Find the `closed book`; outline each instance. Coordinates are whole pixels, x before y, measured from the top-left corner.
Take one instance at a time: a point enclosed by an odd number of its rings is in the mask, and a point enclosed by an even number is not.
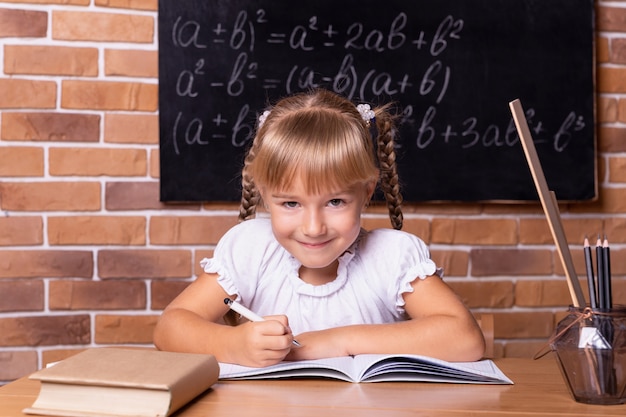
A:
[[[219,374],[219,365],[212,355],[166,352],[157,350],[114,348],[97,348],[87,350],[59,362],[52,366],[33,373],[29,378],[41,381],[41,388],[38,396],[32,406],[22,411],[28,414],[75,417],[109,416],[166,417],[205,391],[217,381]]]

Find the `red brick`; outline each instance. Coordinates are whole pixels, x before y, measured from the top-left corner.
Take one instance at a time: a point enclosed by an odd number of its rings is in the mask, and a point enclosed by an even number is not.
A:
[[[392,228],[390,220],[388,216],[377,215],[377,217],[362,217],[361,222],[361,227],[367,230],[381,229],[382,228],[388,229]]]
[[[473,249],[470,253],[470,260],[472,267],[471,274],[476,277],[485,276],[512,276],[535,275],[550,275],[553,271],[552,263],[553,259],[551,250],[538,250],[530,249],[526,250],[514,249]]]
[[[67,5],[88,6],[91,0],[4,0],[4,2],[12,3],[35,4],[42,4],[47,5],[52,4]]]
[[[208,216],[155,216],[150,218],[150,243],[157,245],[206,244],[216,244],[226,231],[238,223],[236,215],[228,216]]]
[[[23,351],[13,351],[9,350],[0,352],[0,381],[8,381],[17,379],[30,374],[38,369],[38,362],[37,353],[35,350]]]
[[[2,8],[0,11],[0,38],[5,37],[41,38],[46,36],[48,16],[47,12],[27,10],[6,9]]]
[[[598,229],[598,231],[602,230],[604,234],[606,234],[612,244],[617,243],[626,243],[626,218],[612,216],[612,217],[605,219],[604,224],[602,229]]]
[[[93,257],[92,252],[71,250],[66,251],[54,250],[0,250],[0,278],[39,278],[62,277],[92,278],[93,274]]]
[[[81,48],[60,46],[34,45],[6,45],[4,50],[5,52],[5,73],[10,74],[56,75],[75,76],[98,76],[98,50],[95,48]]]
[[[13,177],[44,176],[44,153],[43,148],[39,147],[10,146],[0,148],[0,176]]]
[[[505,203],[485,204],[481,214],[486,215],[515,215],[519,216],[526,215],[543,215],[543,210],[540,202],[530,202],[522,204],[509,204]]]
[[[0,206],[3,210],[24,211],[93,211],[100,210],[100,184],[95,182],[50,182],[22,182],[18,183],[6,182],[0,182]]]
[[[101,344],[151,344],[154,328],[158,319],[157,315],[150,315],[146,316],[142,315],[97,315],[95,322],[95,342]]]
[[[147,173],[147,155],[145,149],[91,148],[62,148],[49,148],[49,170],[51,175],[60,176],[145,176]]]
[[[597,6],[596,9],[596,22],[598,31],[619,32],[626,32],[626,9],[621,8]]]
[[[49,81],[40,81],[24,79],[0,79],[0,89],[3,93],[0,96],[0,109],[5,108],[27,108],[52,109],[56,107],[57,86],[55,82]]]
[[[448,282],[449,286],[454,290],[469,308],[509,308],[513,306],[514,294],[513,283],[510,281],[489,281],[476,282],[458,281]]]
[[[616,38],[611,41],[611,62],[618,64],[626,64],[626,39],[622,38]]]
[[[159,144],[159,121],[157,115],[131,114],[113,114],[106,114],[104,122],[104,141],[110,143],[125,143],[148,144]]]
[[[581,245],[586,237],[592,236],[599,231],[604,229],[603,220],[594,216],[593,218],[577,218],[561,219],[565,235],[568,243]],[[525,244],[554,244],[554,240],[552,236],[548,222],[545,218],[529,218],[527,219],[520,219],[520,243]]]
[[[617,118],[619,122],[626,123],[626,99],[620,99],[618,105],[618,114]]]
[[[626,158],[622,157],[610,157],[608,160],[609,164],[608,168],[609,172],[609,181],[613,183],[626,183]]]
[[[0,246],[42,245],[43,241],[43,220],[38,216],[8,216],[6,217],[0,217]]]
[[[90,317],[87,315],[67,315],[65,316],[39,316],[4,318],[0,318],[0,346],[39,346],[62,345],[85,344],[90,343],[91,336],[90,327]]]
[[[626,143],[623,139],[626,135],[626,128],[607,126],[598,126],[598,151],[610,153],[619,152],[626,152]]]
[[[597,97],[597,105],[598,109],[597,114],[597,123],[608,123],[617,121],[618,107],[618,102],[615,98],[609,97],[601,97]]]
[[[504,347],[503,356],[507,357],[520,358],[533,358],[541,350],[546,347],[547,341],[528,341],[514,340],[512,341],[508,341]],[[552,360],[551,358],[547,358],[544,360]]]
[[[100,278],[106,279],[113,278],[147,278],[145,279],[153,278],[157,279],[162,278],[190,278],[192,273],[191,264],[191,252],[187,250],[111,250],[107,249],[98,251],[98,270]]]
[[[30,280],[26,281],[16,280],[18,281],[0,281],[0,312],[36,311],[44,309],[44,286],[43,281],[39,280],[33,281]]]
[[[443,268],[444,277],[459,276],[467,276],[469,268],[469,253],[465,251],[460,251],[448,250],[444,251],[440,250],[433,250],[431,253],[431,257],[438,267]]]
[[[191,283],[188,281],[153,281],[151,284],[151,310],[162,310],[179,294]]]
[[[513,339],[536,338],[548,338],[552,333],[554,329],[554,324],[553,313],[540,311],[531,312],[494,313],[494,334],[496,338]]]
[[[131,14],[75,11],[55,10],[52,15],[52,38],[56,40],[108,42],[153,43],[154,37],[155,19],[151,17]]]
[[[407,217],[404,218],[402,230],[408,233],[414,234],[423,240],[428,243],[430,239],[430,221],[423,219]],[[380,214],[376,214],[376,217],[367,216],[362,218],[361,224],[364,229],[371,230],[382,228],[390,229],[392,227],[390,219],[386,210],[380,210]],[[371,211],[369,208],[367,212]]]
[[[129,310],[146,309],[146,283],[139,281],[63,281],[50,281],[49,294],[50,310]]]
[[[200,264],[200,261],[205,258],[212,258],[213,256],[214,251],[212,250],[196,250],[194,255],[193,266],[193,271],[195,276],[199,276],[200,275],[204,272]]]
[[[123,182],[107,182],[105,190],[105,206],[107,210],[142,210],[159,209],[194,210],[199,211],[201,206],[197,203],[174,203],[170,204],[159,202],[160,183],[153,181],[149,181],[135,182],[125,181]]]
[[[509,245],[516,244],[518,240],[518,236],[517,221],[512,219],[500,219],[495,218],[491,219],[434,219],[432,223],[432,243],[455,244],[492,245]]]
[[[626,93],[626,68],[612,67],[599,67],[597,70],[598,73],[597,78],[598,79],[597,86],[597,92],[602,93],[613,93],[622,94]]]
[[[150,167],[149,169],[150,177],[156,179],[160,178],[160,156],[159,151],[158,149],[154,149],[150,151]]]
[[[598,36],[596,39],[596,59],[597,63],[604,63],[608,62],[610,58],[609,47],[609,41],[607,37]]]
[[[158,8],[158,0],[95,0],[95,5],[97,6],[106,7],[123,8],[143,10],[151,10],[156,11]]]
[[[408,233],[414,234],[420,238],[426,243],[430,243],[431,239],[431,225],[429,220],[416,218],[412,218],[408,216],[404,218],[402,230]],[[391,220],[387,219],[388,223]]]
[[[127,50],[107,49],[105,52],[105,75],[110,76],[145,77],[158,78],[158,51],[132,50]]]
[[[551,307],[566,306],[573,303],[570,295],[567,283],[565,279],[560,280],[546,280],[518,281],[515,286],[515,305],[522,307]],[[588,293],[586,290],[586,285],[581,281],[580,283],[587,300],[588,298]]]
[[[598,211],[605,214],[615,214],[626,213],[626,189],[622,188],[602,188],[600,191],[600,199],[599,204]]]
[[[44,367],[51,363],[57,362],[79,353],[85,350],[84,348],[78,348],[76,349],[58,349],[46,350],[42,352],[42,366]]]
[[[55,113],[5,112],[2,116],[2,126],[1,139],[6,140],[33,141],[83,142],[99,142],[100,120],[100,115],[61,113]]]
[[[65,216],[63,217],[48,217],[48,240],[50,245],[146,245],[146,220],[144,216]]]
[[[156,111],[158,107],[158,84],[123,82],[99,81],[63,80],[62,85],[61,107],[71,109],[100,110],[152,111]]]
[[[483,210],[483,204],[477,203],[470,203],[458,204],[450,202],[441,203],[439,202],[420,202],[418,203],[404,202],[402,208],[404,214],[408,217],[412,214],[430,214],[446,216],[479,215]]]

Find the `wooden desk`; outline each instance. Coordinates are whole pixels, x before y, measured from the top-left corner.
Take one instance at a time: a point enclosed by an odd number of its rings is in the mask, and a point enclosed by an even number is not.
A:
[[[301,416],[312,417],[348,416],[355,415],[362,417],[377,416],[453,416],[457,417],[505,415],[509,417],[524,416],[626,416],[626,405],[600,406],[577,403],[571,398],[553,357],[549,355],[539,360],[525,359],[503,359],[495,361],[503,372],[514,381],[516,385],[478,385],[423,383],[386,383],[356,384],[325,380],[241,381],[220,382],[182,410],[175,417],[230,417],[234,416],[259,417]],[[32,404],[38,392],[39,382],[23,378],[0,388],[0,417],[24,416],[20,410]]]

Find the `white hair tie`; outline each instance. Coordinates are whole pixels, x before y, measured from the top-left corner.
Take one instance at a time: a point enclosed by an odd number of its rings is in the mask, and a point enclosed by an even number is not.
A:
[[[371,108],[369,104],[360,104],[356,106],[356,107],[362,118],[369,126],[371,120],[375,118],[375,113]]]
[[[260,127],[262,126],[269,115],[271,111],[269,110],[265,110],[259,117],[258,122]]]

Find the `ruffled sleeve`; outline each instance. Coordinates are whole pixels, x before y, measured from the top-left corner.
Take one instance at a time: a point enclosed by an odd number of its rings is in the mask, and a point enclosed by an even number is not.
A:
[[[438,267],[430,257],[430,253],[426,244],[416,236],[405,232],[388,229],[378,229],[368,233],[363,245],[360,255],[369,272],[367,274],[371,281],[371,285],[375,285],[379,294],[384,294],[390,305],[394,305],[397,313],[404,314],[404,304],[403,294],[414,290],[411,285],[416,279],[424,279],[433,275],[443,276],[443,269]]]
[[[259,285],[259,281],[267,265],[267,257],[276,249],[269,220],[261,219],[244,221],[230,229],[220,240],[214,251],[213,257],[201,260],[200,264],[205,272],[218,274],[218,282],[227,293],[237,295],[240,301],[246,301],[253,298]]]

